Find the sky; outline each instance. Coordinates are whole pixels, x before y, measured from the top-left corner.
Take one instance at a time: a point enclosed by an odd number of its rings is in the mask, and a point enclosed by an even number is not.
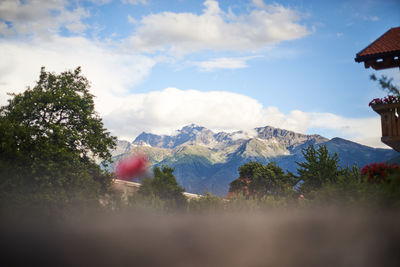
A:
[[[368,76],[373,73],[393,77],[395,84],[400,85],[400,69],[381,70],[377,72],[353,61],[356,54],[392,27],[400,27],[400,0],[308,0],[265,1],[261,0],[103,0],[0,0],[0,105],[7,105],[8,93],[21,93],[38,80],[41,66],[52,72],[59,73],[81,66],[83,75],[89,79],[97,111],[109,131],[118,138],[131,141],[143,131],[158,134],[172,134],[183,126],[193,123],[218,131],[250,130],[255,127],[271,126],[308,134],[319,134],[328,138],[339,137],[375,147],[386,147],[380,141],[380,117],[367,105],[372,99],[386,95]]]

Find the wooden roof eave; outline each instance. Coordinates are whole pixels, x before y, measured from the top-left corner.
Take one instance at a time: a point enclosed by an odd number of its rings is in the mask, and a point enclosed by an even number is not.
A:
[[[400,54],[400,50],[395,50],[397,51],[392,51],[390,52],[373,54],[362,56],[357,56],[354,60],[359,63],[364,62],[365,69],[366,68],[372,67],[376,70],[385,69],[389,68],[400,67],[400,59],[399,61]]]
[[[400,56],[400,50],[394,50],[396,51],[391,51],[389,52],[372,54],[360,56],[359,53],[357,54],[355,59],[354,60],[359,63],[362,62],[364,62],[368,60],[374,60],[383,59],[389,57],[393,57]]]

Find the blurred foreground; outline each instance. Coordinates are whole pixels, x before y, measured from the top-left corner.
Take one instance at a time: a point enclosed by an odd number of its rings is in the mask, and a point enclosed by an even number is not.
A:
[[[231,179],[229,199],[223,199],[205,192],[204,196],[187,194],[174,175],[174,169],[168,166],[154,167],[151,175],[148,171],[148,160],[143,154],[122,160],[114,175],[100,168],[94,159],[102,161],[103,167],[111,163],[111,152],[115,147],[116,138],[110,135],[95,111],[93,97],[89,92],[89,81],[80,74],[80,68],[57,75],[42,68],[37,84],[23,93],[14,95],[7,106],[0,107],[0,206],[1,266],[223,266],[400,266],[398,251],[400,240],[399,220],[400,198],[400,164],[376,163],[368,165],[359,170],[357,166],[340,168],[338,154],[330,154],[325,146],[302,148],[305,161],[297,163],[297,175],[285,171],[274,163],[249,162],[239,167],[239,177],[225,177]],[[143,176],[140,186],[119,186],[115,178],[129,180]]]
[[[53,220],[48,217],[40,217],[15,215],[3,217],[1,223],[1,236],[2,266],[176,266],[364,266],[399,266],[400,262],[399,250],[400,238],[400,214],[396,211],[364,211],[352,209],[343,210],[323,209],[272,210],[263,212],[195,213],[174,212],[170,213],[135,211],[70,213],[62,219]]]

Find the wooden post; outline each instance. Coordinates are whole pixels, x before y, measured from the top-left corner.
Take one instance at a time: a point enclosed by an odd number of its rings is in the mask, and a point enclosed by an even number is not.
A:
[[[387,145],[391,147],[400,153],[400,120],[399,116],[400,110],[400,103],[394,103],[392,104],[380,104],[372,106],[373,110],[378,113],[381,117],[381,121],[382,135],[381,141]]]

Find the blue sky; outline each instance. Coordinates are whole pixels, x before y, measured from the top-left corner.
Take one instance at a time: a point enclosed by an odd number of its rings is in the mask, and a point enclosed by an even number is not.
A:
[[[67,1],[1,0],[0,8],[0,105],[6,104],[7,92],[20,92],[37,80],[41,65],[49,71],[59,72],[81,66],[84,74],[92,83],[92,91],[96,98],[96,108],[111,132],[121,138],[131,140],[142,131],[167,134],[189,123],[196,123],[217,130],[249,130],[254,127],[269,125],[305,133],[317,133],[330,138],[337,136],[373,146],[381,146],[379,118],[368,106],[370,99],[386,95],[368,77],[374,71],[354,62],[355,54],[392,27],[400,26],[400,0],[338,1],[284,1],[240,0],[236,1],[140,0],[113,0]],[[398,85],[400,79],[399,69],[377,72],[393,77]]]

